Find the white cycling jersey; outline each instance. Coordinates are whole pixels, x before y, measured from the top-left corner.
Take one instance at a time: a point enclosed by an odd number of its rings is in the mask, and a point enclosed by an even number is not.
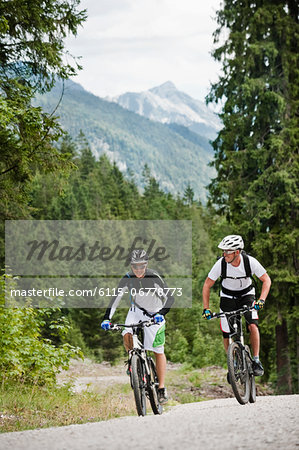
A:
[[[165,333],[165,318],[161,323],[155,324],[144,328],[144,342],[143,342],[145,350],[153,351],[153,352],[161,354],[164,353]],[[148,316],[141,310],[137,307],[129,310],[126,319],[125,324],[128,325],[141,321],[148,320]],[[122,334],[123,336],[128,333],[132,333],[132,328],[124,328]]]
[[[227,278],[223,279],[222,283],[224,288],[234,291],[241,291],[245,289],[251,285],[252,281],[250,277],[246,277],[246,273],[244,263],[243,255],[241,253],[241,260],[239,266],[236,267],[231,264],[227,263],[227,277],[232,277],[237,279]],[[255,275],[259,278],[266,273],[266,269],[253,257],[248,255],[250,266],[252,275]],[[214,265],[207,276],[212,280],[215,281],[221,276],[221,257]],[[255,294],[254,286],[246,295]],[[233,297],[221,292],[220,295],[231,298]],[[243,277],[245,278],[238,278]]]

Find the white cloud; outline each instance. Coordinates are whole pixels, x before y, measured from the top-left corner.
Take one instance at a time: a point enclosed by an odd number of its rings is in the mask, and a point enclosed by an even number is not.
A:
[[[88,9],[89,17],[83,28],[79,30],[77,38],[69,38],[65,44],[73,55],[82,55],[82,64],[84,68],[75,79],[88,90],[100,96],[113,96],[128,91],[137,91],[144,90],[169,80],[194,97],[202,99],[207,93],[210,81],[215,81],[220,67],[209,54],[213,46],[212,33],[216,27],[216,22],[212,20],[220,4],[220,0],[113,0],[81,0],[81,7]]]

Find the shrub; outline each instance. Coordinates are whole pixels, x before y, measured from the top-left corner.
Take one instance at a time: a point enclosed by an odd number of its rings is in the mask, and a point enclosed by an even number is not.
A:
[[[33,382],[38,384],[55,383],[55,375],[59,370],[68,368],[69,362],[72,357],[83,355],[79,347],[74,347],[66,343],[57,347],[53,345],[52,341],[42,337],[42,329],[46,318],[52,314],[53,310],[48,308],[40,309],[36,309],[31,307],[19,308],[6,308],[3,306],[5,302],[5,276],[1,276],[0,281],[0,311],[0,370],[3,378],[18,379],[24,380],[24,382]],[[50,323],[50,327],[62,336],[66,334],[69,328],[68,320],[62,315],[54,320]]]

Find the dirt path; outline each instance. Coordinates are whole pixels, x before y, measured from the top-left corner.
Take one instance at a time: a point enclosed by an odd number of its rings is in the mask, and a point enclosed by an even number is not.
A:
[[[247,449],[268,450],[279,449],[294,450],[299,444],[299,424],[298,419],[299,395],[292,396],[267,396],[258,398],[256,404],[239,405],[235,399],[222,399],[176,406],[161,416],[136,417],[132,416],[103,422],[11,433],[0,435],[0,448],[4,450],[70,450],[99,450],[103,449],[122,450],[127,447],[131,450],[151,450],[156,449],[163,450],[202,449],[207,450],[220,448],[224,450]]]
[[[72,360],[70,367],[67,371],[62,371],[57,377],[58,384],[69,383],[70,381],[73,385],[72,388],[73,392],[79,393],[86,389],[98,392],[103,392],[109,387],[115,384],[127,384],[129,379],[125,372],[125,365],[112,366],[106,362],[100,363],[95,363],[85,358],[84,362],[79,360]]]
[[[185,372],[184,373],[182,364],[167,363],[167,373],[166,380],[169,396],[174,402],[184,403],[194,401],[201,399],[216,399],[233,397],[232,390],[226,379],[227,370],[218,366],[212,366]],[[71,382],[73,392],[78,393],[86,389],[102,393],[114,384],[129,384],[129,377],[125,374],[126,368],[125,363],[115,366],[111,366],[108,362],[96,363],[88,359],[82,360],[72,360],[69,370],[60,373],[57,377],[58,384],[68,383]],[[259,396],[272,394],[273,393],[270,387],[266,385],[261,386],[257,385],[257,391]]]

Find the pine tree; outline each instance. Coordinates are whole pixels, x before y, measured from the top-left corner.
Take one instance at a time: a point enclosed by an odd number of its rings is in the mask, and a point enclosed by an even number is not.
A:
[[[194,191],[191,186],[189,182],[184,192],[184,199],[187,204],[191,206],[194,200]]]
[[[224,105],[220,116],[223,122],[223,128],[214,142],[216,178],[210,185],[210,204],[217,205],[218,211],[226,214],[234,231],[243,235],[252,251],[267,268],[273,283],[266,311],[268,327],[271,326],[276,335],[276,345],[278,388],[284,392],[292,392],[288,330],[294,330],[295,311],[298,306],[296,302],[298,263],[296,250],[298,246],[298,152],[298,88],[299,84],[298,55],[299,30],[298,19],[298,4],[293,0],[268,0],[244,1],[226,0],[217,15],[218,28],[214,34],[215,43],[219,45],[222,31],[226,30],[227,39],[212,53],[215,59],[222,62],[223,74],[213,86],[207,100],[216,102],[223,98]]]
[[[68,156],[59,153],[53,144],[62,134],[62,130],[55,117],[45,113],[38,107],[33,107],[31,103],[37,92],[44,92],[50,89],[58,77],[65,79],[74,74],[80,67],[76,62],[73,66],[66,62],[64,40],[68,33],[76,35],[77,29],[86,19],[86,10],[78,11],[79,0],[67,1],[50,0],[46,2],[32,0],[25,2],[20,0],[0,1],[0,168],[0,218],[9,219],[29,216],[26,204],[29,184],[36,169],[47,171],[65,170],[69,169]]]

